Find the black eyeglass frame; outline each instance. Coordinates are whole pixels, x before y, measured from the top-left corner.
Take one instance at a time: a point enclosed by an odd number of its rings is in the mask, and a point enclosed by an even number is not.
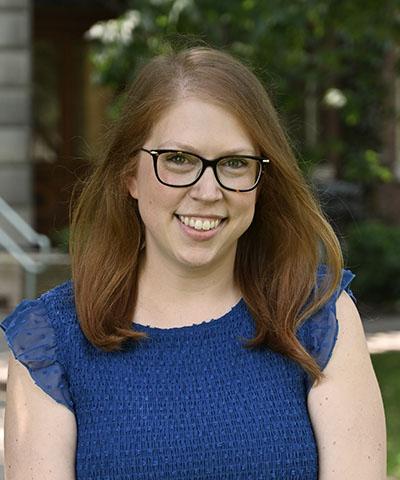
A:
[[[270,162],[270,159],[264,157],[247,155],[225,155],[212,160],[206,159],[196,154],[184,150],[164,149],[154,149],[150,150],[143,148],[138,149],[144,151],[152,155],[154,170],[157,180],[162,184],[174,188],[185,188],[193,185],[199,181],[207,167],[211,167],[214,173],[214,175],[219,185],[226,190],[237,192],[246,192],[254,190],[259,183],[265,168],[266,164]],[[165,153],[185,153],[200,159],[202,163],[202,167],[198,176],[193,182],[182,185],[172,185],[165,182],[158,176],[157,162],[159,155]],[[235,189],[224,186],[218,177],[217,166],[220,161],[231,157],[238,158],[246,158],[259,161],[261,165],[258,177],[254,185],[248,189]]]

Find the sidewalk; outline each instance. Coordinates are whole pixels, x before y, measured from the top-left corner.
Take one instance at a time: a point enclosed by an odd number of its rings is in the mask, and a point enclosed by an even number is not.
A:
[[[396,314],[374,316],[367,318],[362,315],[364,329],[369,351],[371,354],[382,353],[388,351],[400,351],[400,313]]]

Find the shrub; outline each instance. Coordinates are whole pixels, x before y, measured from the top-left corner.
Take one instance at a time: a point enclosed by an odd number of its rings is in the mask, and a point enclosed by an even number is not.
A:
[[[370,303],[385,304],[400,309],[400,227],[387,225],[377,221],[366,221],[353,224],[348,227],[346,233],[346,248],[349,268],[353,269],[357,276],[354,280],[354,288],[357,292],[359,297]]]

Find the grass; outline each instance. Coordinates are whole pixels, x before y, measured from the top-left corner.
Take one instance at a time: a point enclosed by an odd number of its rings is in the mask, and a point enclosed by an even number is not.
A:
[[[385,410],[387,432],[388,472],[389,476],[396,479],[400,479],[400,374],[400,352],[388,352],[384,353],[371,355],[371,358],[381,391]]]

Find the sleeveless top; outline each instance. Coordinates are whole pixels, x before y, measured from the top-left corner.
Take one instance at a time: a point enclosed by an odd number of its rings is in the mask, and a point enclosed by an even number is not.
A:
[[[318,480],[318,451],[307,407],[307,397],[312,380],[297,362],[267,348],[251,350],[243,348],[243,343],[255,334],[255,323],[243,299],[222,317],[187,326],[164,329],[134,323],[134,330],[148,333],[151,338],[141,340],[119,352],[104,352],[89,343],[80,328],[74,304],[73,284],[71,280],[53,288],[34,300],[23,300],[9,316],[0,324],[13,355],[27,368],[35,384],[55,400],[73,412],[77,423],[77,442],[75,468],[77,480],[143,480],[156,479],[192,480],[285,479]],[[323,369],[330,359],[338,333],[335,303],[343,289],[356,301],[348,285],[355,276],[350,270],[343,269],[340,285],[324,307],[304,321],[296,332],[297,338]],[[319,266],[317,280],[325,274],[324,264]]]

